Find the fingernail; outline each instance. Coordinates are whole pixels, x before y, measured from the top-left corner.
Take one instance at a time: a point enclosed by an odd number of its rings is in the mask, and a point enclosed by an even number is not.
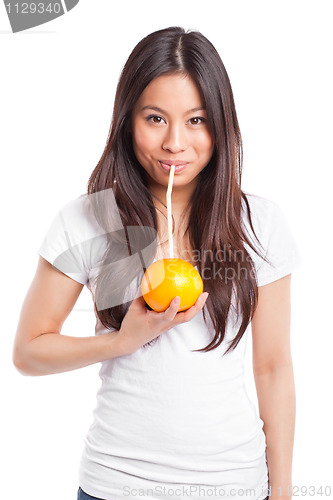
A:
[[[180,301],[180,297],[178,296],[173,299],[173,300],[175,304],[179,303]]]
[[[202,296],[201,295],[201,299],[202,303],[204,300],[205,302],[209,294],[208,292],[204,292]]]

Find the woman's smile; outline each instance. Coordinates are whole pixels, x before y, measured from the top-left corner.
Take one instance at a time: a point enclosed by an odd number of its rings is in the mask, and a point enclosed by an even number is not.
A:
[[[159,162],[162,167],[166,172],[170,172],[171,166],[171,165],[175,165],[175,174],[182,172],[189,163],[190,162],[182,162],[178,160],[159,160]]]

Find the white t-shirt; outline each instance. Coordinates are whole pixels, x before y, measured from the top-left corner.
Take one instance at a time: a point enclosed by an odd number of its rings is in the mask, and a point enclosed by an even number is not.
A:
[[[101,383],[94,412],[94,420],[86,435],[79,471],[79,485],[89,495],[108,500],[137,497],[169,499],[189,498],[197,500],[208,497],[229,500],[240,498],[261,500],[267,496],[268,476],[266,457],[266,444],[262,421],[253,402],[248,396],[244,380],[244,357],[249,327],[236,348],[222,357],[239,328],[231,309],[225,339],[219,347],[209,352],[190,352],[207,346],[214,334],[209,314],[207,327],[201,311],[190,321],[161,334],[157,341],[130,354],[102,362],[100,372]],[[73,279],[87,286],[94,297],[94,289],[91,284],[97,263],[105,247],[104,231],[93,216],[87,195],[83,195],[63,206],[53,221],[39,249],[39,254]],[[298,250],[283,212],[274,202],[258,196],[248,195],[254,228],[273,267],[247,248],[256,265],[258,285],[263,286],[291,273],[300,261]],[[95,335],[109,332],[97,318]],[[249,227],[248,222],[243,215],[244,227]]]

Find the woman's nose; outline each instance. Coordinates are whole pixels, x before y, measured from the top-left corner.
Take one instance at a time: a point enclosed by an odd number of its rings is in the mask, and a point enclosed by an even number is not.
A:
[[[186,135],[186,131],[182,129],[183,128],[178,126],[170,127],[165,135],[161,149],[170,151],[172,153],[177,153],[186,150],[188,146],[188,143]]]

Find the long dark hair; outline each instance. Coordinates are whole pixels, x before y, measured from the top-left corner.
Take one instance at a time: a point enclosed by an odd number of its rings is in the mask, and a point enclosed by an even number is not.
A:
[[[104,271],[96,279],[96,296],[106,297],[104,309],[95,305],[95,310],[101,322],[106,328],[118,330],[131,302],[127,301],[124,293],[124,302],[108,308],[108,296],[112,305],[111,295],[125,289],[136,276],[138,288],[145,270],[131,272],[127,262],[119,259],[120,250],[126,248],[133,251],[133,238],[129,238],[127,229],[142,226],[157,230],[156,210],[143,168],[134,155],[130,125],[132,110],[143,90],[154,79],[162,75],[181,73],[191,77],[201,92],[207,112],[207,116],[215,141],[215,148],[209,164],[200,172],[199,182],[189,204],[189,217],[186,231],[191,247],[200,253],[198,268],[204,283],[204,290],[210,292],[202,315],[206,323],[206,307],[216,333],[209,344],[198,351],[207,352],[219,346],[224,339],[229,311],[232,307],[232,296],[236,301],[237,320],[241,318],[239,330],[225,353],[237,346],[253,316],[258,301],[258,292],[254,263],[244,245],[248,245],[259,255],[243,228],[242,211],[245,207],[252,232],[259,244],[252,223],[249,204],[246,194],[241,190],[242,159],[242,141],[230,81],[219,54],[209,40],[197,31],[186,32],[182,27],[170,27],[150,34],[140,41],[130,55],[122,71],[116,91],[112,121],[105,149],[98,164],[90,176],[88,187],[88,195],[112,188],[125,231],[110,232],[110,215],[104,204],[95,204],[94,211],[99,224],[109,232],[108,248],[103,257]],[[117,260],[117,264],[109,273],[107,265]],[[148,261],[152,261],[154,254],[152,246]]]

